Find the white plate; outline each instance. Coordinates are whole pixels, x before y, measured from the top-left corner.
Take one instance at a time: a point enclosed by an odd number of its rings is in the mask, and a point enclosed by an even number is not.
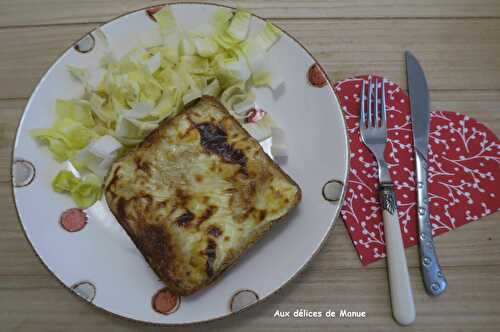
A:
[[[286,221],[276,226],[217,282],[198,294],[181,299],[179,305],[169,314],[158,313],[152,306],[152,298],[163,286],[109,211],[104,200],[87,210],[88,222],[79,232],[68,232],[58,223],[61,213],[74,205],[69,197],[52,191],[49,181],[63,167],[53,160],[46,148],[39,145],[29,135],[29,129],[50,126],[54,119],[54,102],[56,98],[70,98],[80,96],[83,88],[71,79],[65,69],[67,64],[85,67],[96,64],[102,55],[103,46],[93,30],[62,55],[46,73],[32,94],[18,128],[13,155],[13,190],[18,213],[27,237],[44,264],[62,283],[96,306],[115,314],[139,321],[164,324],[184,324],[221,318],[266,298],[284,285],[300,271],[318,250],[334,224],[345,192],[340,185],[337,201],[329,202],[322,195],[322,188],[330,179],[345,183],[348,172],[348,139],[342,113],[332,87],[311,55],[292,37],[285,33],[269,54],[269,64],[285,79],[286,89],[278,99],[267,90],[258,90],[257,103],[270,113],[287,134],[289,158],[283,168],[302,187],[303,199],[298,208]],[[120,56],[136,46],[134,39],[154,36],[157,27],[144,9],[120,17],[101,27],[107,35],[114,51]],[[189,28],[209,20],[217,6],[187,3],[170,5],[179,24]],[[252,17],[252,28],[263,26],[263,19]]]

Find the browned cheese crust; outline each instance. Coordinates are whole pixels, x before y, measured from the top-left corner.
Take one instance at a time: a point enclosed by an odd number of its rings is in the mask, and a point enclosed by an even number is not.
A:
[[[257,142],[242,127],[217,100],[211,97],[202,97],[186,106],[184,110],[175,117],[165,120],[136,148],[113,164],[105,182],[105,197],[112,212],[134,242],[149,264],[169,289],[181,295],[189,295],[210,284],[268,230],[273,223],[290,212],[301,201],[300,187],[268,157]]]

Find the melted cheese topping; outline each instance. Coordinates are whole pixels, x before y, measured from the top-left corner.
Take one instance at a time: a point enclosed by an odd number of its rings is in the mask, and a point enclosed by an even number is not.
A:
[[[113,213],[124,227],[157,273],[172,288],[182,293],[191,293],[211,281],[231,263],[269,228],[271,222],[285,215],[300,199],[300,189],[264,153],[257,142],[251,138],[230,115],[211,99],[202,98],[200,102],[159,127],[140,147],[114,164],[106,182],[106,197]]]

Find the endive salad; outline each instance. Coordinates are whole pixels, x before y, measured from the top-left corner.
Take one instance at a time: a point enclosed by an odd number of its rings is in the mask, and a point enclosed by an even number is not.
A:
[[[51,128],[33,129],[30,134],[45,145],[58,162],[70,161],[78,172],[60,171],[52,181],[54,191],[70,193],[77,206],[84,208],[91,205],[100,198],[102,182],[113,161],[122,154],[142,141],[163,119],[174,116],[189,102],[203,95],[215,96],[243,125],[256,140],[264,140],[272,135],[274,124],[268,113],[254,110],[254,87],[266,87],[276,90],[283,82],[265,66],[265,57],[269,50],[280,38],[280,30],[268,22],[259,31],[250,31],[251,14],[242,10],[219,9],[215,13],[210,24],[204,24],[188,32],[177,23],[169,7],[165,6],[154,14],[162,39],[158,45],[139,46],[120,58],[115,57],[104,32],[99,29],[94,32],[108,49],[96,68],[82,68],[68,66],[68,73],[84,86],[84,94],[78,98],[67,100],[60,99],[55,102],[56,119]]]

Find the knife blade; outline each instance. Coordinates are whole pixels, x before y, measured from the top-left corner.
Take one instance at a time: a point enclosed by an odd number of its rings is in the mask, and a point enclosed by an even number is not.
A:
[[[416,170],[417,198],[417,210],[419,237],[419,244],[420,264],[425,288],[428,294],[436,296],[442,294],[446,289],[448,284],[438,260],[433,240],[428,205],[429,204],[427,187],[428,175],[428,146],[430,111],[430,101],[427,82],[424,72],[418,61],[410,51],[405,52],[408,87],[410,99],[412,128],[415,154]]]

